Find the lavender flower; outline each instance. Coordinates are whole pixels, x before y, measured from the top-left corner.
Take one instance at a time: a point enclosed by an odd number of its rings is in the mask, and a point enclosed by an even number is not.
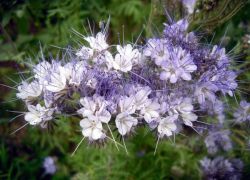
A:
[[[45,158],[43,162],[43,167],[45,171],[45,175],[46,174],[52,175],[56,173],[57,169],[54,159],[55,158],[53,158],[49,156]]]
[[[176,83],[179,78],[181,78],[184,80],[189,81],[192,79],[190,73],[194,72],[197,68],[198,67],[194,64],[192,59],[189,53],[188,53],[180,47],[178,48],[174,48],[170,54],[170,59],[168,59],[161,63],[161,66],[163,70],[160,75],[160,79],[163,80],[167,80],[169,79],[171,83]]]
[[[147,45],[145,49],[144,50],[143,54],[148,57],[151,57],[154,61],[156,65],[160,66],[162,63],[170,58],[170,55],[168,49],[168,43],[166,39],[149,39],[147,43]]]
[[[239,107],[236,111],[235,113],[234,111],[235,122],[237,123],[241,123],[246,121],[250,121],[250,103],[247,103],[249,102],[243,100],[243,101],[240,102],[240,106]]]
[[[172,24],[164,24],[165,26],[165,28],[163,32],[164,37],[173,45],[176,46],[180,46],[190,51],[195,51],[195,53],[197,53],[199,49],[197,37],[195,36],[194,32],[187,32],[187,29],[189,24],[187,20],[188,19],[182,19]]]
[[[232,144],[231,140],[229,136],[230,132],[229,130],[222,130],[218,131],[210,131],[208,136],[205,139],[205,143],[209,154],[214,154],[220,150],[228,151],[232,149]]]

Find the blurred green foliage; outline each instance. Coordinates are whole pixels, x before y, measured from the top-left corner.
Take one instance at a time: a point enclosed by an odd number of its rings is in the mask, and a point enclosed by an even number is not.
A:
[[[186,137],[179,135],[174,142],[166,140],[159,143],[156,155],[154,151],[157,139],[144,128],[139,128],[133,137],[127,139],[128,156],[122,148],[119,152],[110,140],[102,147],[84,142],[74,156],[70,155],[82,138],[78,121],[67,117],[61,118],[54,129],[46,130],[30,127],[24,128],[14,135],[9,134],[24,124],[22,115],[11,122],[8,122],[18,114],[6,110],[15,110],[24,111],[23,106],[15,97],[15,91],[0,85],[0,99],[1,103],[0,116],[0,179],[72,179],[76,180],[91,179],[201,179],[201,173],[199,169],[199,160],[207,154],[204,145],[204,138],[188,131]],[[167,10],[172,17],[181,18],[183,9],[176,1],[136,0],[38,0],[0,0],[0,84],[6,84],[14,88],[20,82],[26,71],[25,62],[32,62],[42,55],[38,53],[41,48],[46,56],[55,56],[61,53],[63,47],[72,46],[78,48],[79,38],[73,33],[73,29],[83,34],[90,33],[89,26],[94,32],[98,31],[100,21],[106,21],[110,15],[111,21],[109,35],[109,43],[116,42],[124,37],[126,41],[135,41],[142,31],[141,38],[154,34],[159,34],[158,30],[163,27],[162,23],[166,20],[164,10]],[[249,69],[250,55],[250,45],[244,42],[245,35],[250,33],[250,5],[247,4],[233,17],[225,22],[216,23],[208,26],[213,26],[213,31],[207,32],[205,28],[197,31],[206,37],[201,40],[205,43],[220,43],[227,47],[228,52],[237,54],[237,61],[235,67],[241,71],[239,79],[242,83],[240,87],[244,97],[248,99],[250,75]],[[232,135],[236,148],[228,153],[228,157],[239,157],[245,162],[245,178],[250,177],[250,173],[246,170],[250,168],[250,154],[247,149],[245,141],[249,139],[249,133],[240,126],[234,126]],[[42,167],[43,157],[54,156],[59,169],[53,177],[45,176]],[[230,105],[235,100],[229,100]],[[21,76],[18,72],[24,72]]]

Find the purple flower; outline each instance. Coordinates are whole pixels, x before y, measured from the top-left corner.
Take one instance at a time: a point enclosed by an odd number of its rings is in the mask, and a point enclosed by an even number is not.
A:
[[[220,150],[228,151],[232,149],[232,144],[231,140],[229,136],[230,132],[229,130],[222,130],[218,131],[210,131],[208,135],[205,139],[205,143],[209,154],[214,154]]]
[[[208,180],[221,179],[236,180],[241,178],[241,176],[243,168],[243,162],[239,159],[227,159],[223,157],[219,156],[213,159],[209,159],[206,157],[200,161],[201,167],[203,174],[203,178]]]
[[[226,53],[225,50],[225,48],[220,48],[216,45],[215,45],[212,50],[210,54],[209,55],[212,60],[213,58],[216,63],[218,67],[218,68],[227,67],[229,64],[229,58]]]
[[[229,93],[228,94],[231,96],[233,96],[233,92],[237,87],[238,86],[235,80],[237,76],[237,74],[235,72],[228,70],[223,69],[219,71],[214,75],[211,80],[219,89],[223,94]]]
[[[49,156],[45,158],[43,162],[43,167],[45,171],[45,175],[46,174],[52,175],[56,173],[57,169],[54,158],[53,158]]]
[[[169,49],[167,40],[163,39],[149,39],[147,43],[147,45],[143,52],[145,56],[150,57],[154,60],[155,64],[159,66],[164,62],[169,60],[170,56],[170,54],[168,49],[168,47]]]
[[[246,102],[248,101],[242,100],[240,103],[240,105],[234,114],[235,121],[236,123],[240,123],[248,121],[250,121],[250,103]]]
[[[194,94],[196,97],[199,103],[202,104],[206,102],[206,100],[208,100],[214,103],[215,102],[217,97],[216,98],[215,92],[218,91],[218,87],[211,82],[207,81],[209,82],[203,82],[199,83],[196,85]]]
[[[180,47],[178,48],[173,48],[172,52],[168,53],[170,54],[170,58],[166,61],[162,62],[161,67],[163,71],[161,72],[160,77],[161,80],[167,80],[169,79],[171,83],[176,83],[179,78],[180,80],[180,78],[187,81],[190,81],[192,78],[190,73],[195,72],[193,71],[197,70],[197,66],[193,63],[193,60],[190,54],[184,50]]]
[[[195,32],[187,32],[187,29],[189,25],[187,19],[181,19],[175,23],[168,25],[170,24],[164,24],[165,26],[165,28],[163,32],[163,36],[173,45],[176,46],[180,46],[190,51],[197,50],[198,46],[198,41],[194,33]]]

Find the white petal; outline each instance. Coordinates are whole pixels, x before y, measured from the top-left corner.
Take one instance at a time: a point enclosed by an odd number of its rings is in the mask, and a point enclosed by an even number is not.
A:
[[[194,65],[190,64],[185,66],[185,70],[189,72],[193,72],[193,71],[197,70],[197,66],[193,64]]]
[[[177,77],[175,74],[171,74],[170,79],[170,83],[176,83],[178,78]]]
[[[165,80],[169,79],[170,75],[171,75],[170,72],[169,72],[164,71],[160,73],[160,78],[161,80]]]
[[[91,127],[91,123],[89,119],[87,118],[84,119],[80,121],[80,126],[84,129]]]
[[[192,127],[193,125],[194,124],[190,121],[185,119],[183,119],[184,124],[187,126],[188,126]]]
[[[92,133],[92,129],[90,128],[86,128],[88,129],[83,129],[82,132],[83,136],[87,137],[91,137]]]
[[[188,81],[190,81],[192,79],[190,74],[185,72],[184,71],[181,75],[182,79]]]
[[[179,107],[178,106],[180,112],[185,113],[191,112],[193,109],[193,105],[190,103],[184,102],[180,104]]]
[[[91,137],[94,141],[95,140],[100,139],[103,135],[102,131],[101,130],[101,129],[96,128],[94,129],[93,129]]]
[[[169,122],[168,127],[171,131],[176,131],[177,129],[177,127],[175,123],[170,123]]]
[[[97,112],[96,115],[99,117],[100,121],[104,123],[108,123],[109,122],[111,118],[111,114],[106,110],[102,110],[101,112]]]
[[[28,122],[30,123],[28,124],[35,125],[41,122],[42,120],[40,117],[35,114],[34,114],[30,112],[28,112],[27,114],[26,112],[24,119]]]

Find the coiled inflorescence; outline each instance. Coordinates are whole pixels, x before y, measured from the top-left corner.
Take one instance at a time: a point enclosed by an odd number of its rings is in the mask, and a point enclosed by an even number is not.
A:
[[[81,118],[80,125],[83,136],[92,141],[101,140],[107,137],[111,130],[108,125],[115,126],[121,136],[129,135],[138,125],[147,124],[151,130],[156,132],[159,138],[168,137],[178,133],[185,127],[190,127],[194,129],[200,115],[205,113],[216,115],[223,121],[223,104],[220,99],[221,94],[232,96],[237,86],[235,79],[237,75],[230,67],[230,59],[223,48],[216,46],[212,47],[200,44],[198,39],[194,32],[187,32],[188,22],[185,18],[173,24],[166,24],[162,36],[149,39],[143,47],[135,44],[117,45],[108,45],[107,40],[107,32],[102,31],[93,36],[83,37],[89,46],[83,46],[74,53],[67,53],[67,61],[52,60],[48,61],[44,59],[33,67],[33,77],[21,83],[18,88],[17,97],[24,101],[29,109],[24,118],[30,125],[40,125],[44,127],[58,115],[63,114],[78,114]]]

